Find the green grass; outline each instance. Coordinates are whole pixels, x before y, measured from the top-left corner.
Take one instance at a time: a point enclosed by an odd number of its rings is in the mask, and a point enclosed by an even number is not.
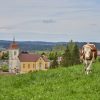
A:
[[[0,100],[100,100],[100,62],[99,64],[98,62],[94,64],[93,71],[94,72],[89,75],[85,75],[82,70],[84,70],[83,69],[82,65],[79,65],[67,68],[63,68],[51,69],[47,71],[41,71],[27,74],[14,76],[0,76]]]

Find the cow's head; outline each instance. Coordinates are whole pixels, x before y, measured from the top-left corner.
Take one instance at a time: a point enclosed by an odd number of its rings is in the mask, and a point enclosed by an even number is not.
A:
[[[92,56],[92,51],[90,47],[86,46],[84,46],[83,51],[84,55],[84,59],[89,60],[91,60]]]
[[[80,61],[84,62],[82,61],[84,60],[89,60],[94,59],[94,61],[97,57],[97,50],[94,44],[87,44],[85,45],[84,45],[80,51]]]

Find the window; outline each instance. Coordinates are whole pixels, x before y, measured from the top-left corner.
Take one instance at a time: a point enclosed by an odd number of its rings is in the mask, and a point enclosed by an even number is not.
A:
[[[30,64],[28,64],[28,68],[30,68]]]
[[[16,55],[16,51],[14,51],[14,55]]]
[[[23,68],[25,68],[25,64],[23,64]]]

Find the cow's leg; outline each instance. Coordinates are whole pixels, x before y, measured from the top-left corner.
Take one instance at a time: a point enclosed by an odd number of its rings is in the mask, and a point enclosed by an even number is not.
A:
[[[86,75],[87,73],[87,66],[89,65],[85,64],[84,69]]]
[[[87,68],[87,72],[88,74],[91,70],[92,64],[95,58],[94,57],[94,51],[93,53],[93,57],[89,64],[89,66]]]
[[[85,67],[86,65],[84,59],[83,61],[83,66],[82,70],[83,74],[85,71]]]
[[[87,72],[87,76],[91,70],[93,60],[91,60],[91,62],[90,60],[87,68],[86,70]]]
[[[86,60],[84,60],[84,71],[86,75],[87,73],[88,61]]]

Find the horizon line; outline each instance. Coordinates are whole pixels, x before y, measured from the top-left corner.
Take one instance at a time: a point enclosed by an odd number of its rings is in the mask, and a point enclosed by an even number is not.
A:
[[[35,40],[36,41],[32,40],[17,40],[15,39],[16,42],[53,42],[51,43],[56,42],[71,42],[69,41],[47,41],[43,40],[45,41],[41,40],[43,41]],[[73,39],[73,42],[84,42],[88,43],[87,42],[91,43],[95,42],[93,43],[100,43],[99,41],[74,41]],[[7,41],[12,42],[14,40],[5,40],[7,39],[1,40],[0,38],[0,41]]]

